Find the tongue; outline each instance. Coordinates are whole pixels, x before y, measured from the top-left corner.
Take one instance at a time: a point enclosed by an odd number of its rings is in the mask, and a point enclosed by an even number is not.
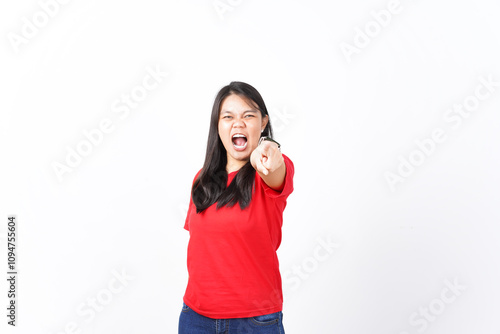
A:
[[[247,140],[245,138],[241,137],[236,137],[238,138],[234,138],[233,143],[234,141],[235,145],[240,146],[244,146]]]

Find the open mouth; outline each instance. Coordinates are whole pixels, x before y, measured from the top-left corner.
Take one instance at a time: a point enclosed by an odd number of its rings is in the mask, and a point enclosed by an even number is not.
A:
[[[232,138],[233,146],[238,150],[243,150],[246,148],[247,144],[247,137],[242,134],[234,134]]]

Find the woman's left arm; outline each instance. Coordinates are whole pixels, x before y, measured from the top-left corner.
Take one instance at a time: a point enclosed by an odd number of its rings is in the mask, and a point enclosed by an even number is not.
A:
[[[284,159],[276,143],[269,141],[263,141],[252,153],[250,157],[250,162],[259,174],[263,181],[271,188],[278,191],[282,190],[286,172],[286,166],[284,162]]]

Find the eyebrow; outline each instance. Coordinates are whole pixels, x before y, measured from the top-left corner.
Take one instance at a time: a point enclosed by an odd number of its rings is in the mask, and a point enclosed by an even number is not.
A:
[[[257,111],[255,110],[247,110],[242,113],[257,113]],[[233,114],[233,112],[232,111],[224,110],[226,111],[222,111],[221,114],[227,114],[225,113]]]

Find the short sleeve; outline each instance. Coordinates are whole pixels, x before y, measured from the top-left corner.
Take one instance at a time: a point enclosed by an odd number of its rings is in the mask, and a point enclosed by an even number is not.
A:
[[[292,161],[284,154],[282,154],[286,168],[284,184],[280,192],[269,187],[265,182],[261,181],[264,188],[266,195],[272,198],[281,199],[285,200],[293,191],[293,186],[294,166]]]
[[[190,198],[189,205],[185,221],[184,228],[185,230],[189,231],[189,219],[191,214],[194,209],[195,211],[195,206],[192,199],[192,197],[190,194]],[[201,168],[195,176],[192,183],[191,190],[194,183],[201,171]]]

